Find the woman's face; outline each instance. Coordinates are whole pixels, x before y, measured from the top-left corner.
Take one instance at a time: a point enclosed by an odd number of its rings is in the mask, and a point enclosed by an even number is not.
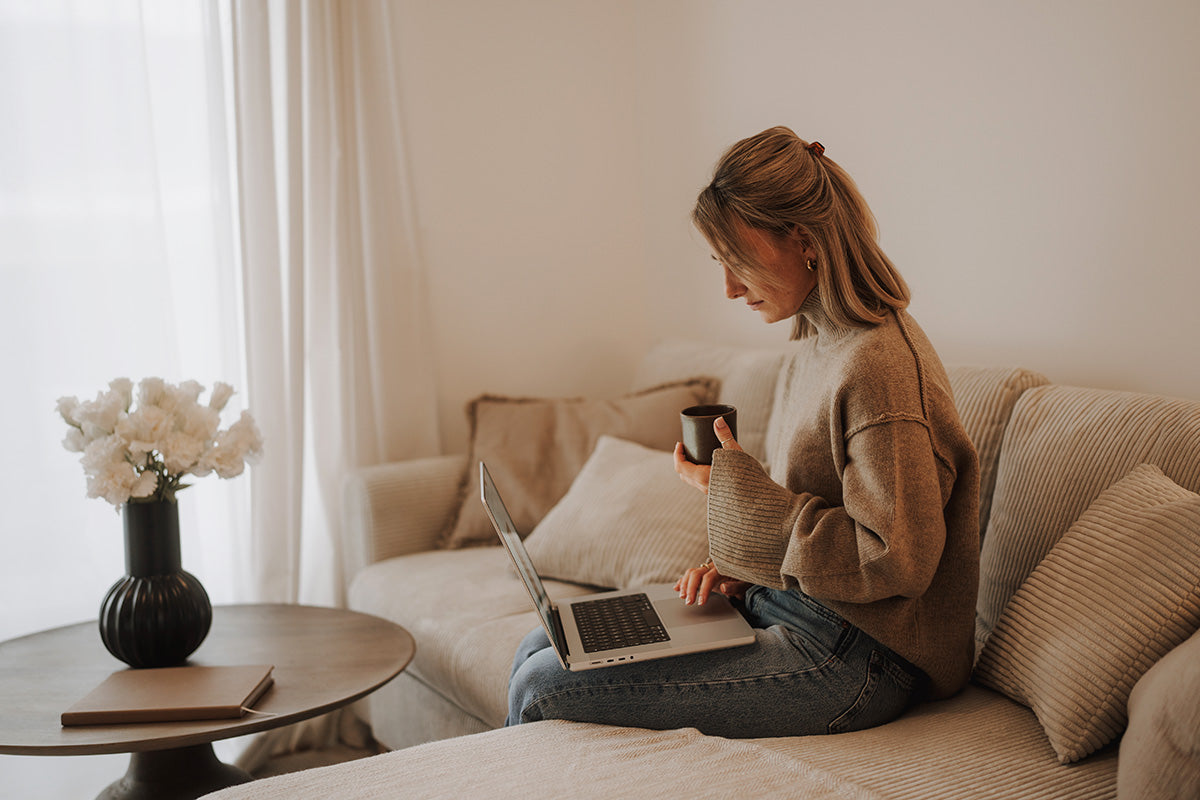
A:
[[[737,276],[721,258],[713,256],[723,268],[726,296],[730,299],[744,299],[750,309],[759,313],[764,321],[769,324],[793,317],[817,283],[817,273],[807,268],[807,262],[816,258],[815,252],[802,241],[799,235],[779,236],[758,229],[742,228],[742,243],[753,258],[758,272],[765,273],[757,279],[745,269],[740,270],[742,277]]]

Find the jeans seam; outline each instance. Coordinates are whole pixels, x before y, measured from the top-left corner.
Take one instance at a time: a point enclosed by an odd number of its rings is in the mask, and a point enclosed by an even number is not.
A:
[[[830,655],[826,660],[805,669],[781,671],[765,675],[757,675],[740,678],[702,681],[663,681],[611,684],[600,686],[574,687],[540,695],[529,705],[521,709],[521,717],[525,718],[525,712],[528,708],[539,705],[546,701],[556,701],[573,696],[584,696],[625,692],[640,690],[694,690],[709,687],[732,687],[740,685],[747,685],[762,681],[779,680],[802,675],[824,669],[834,662],[840,660],[834,655]]]
[[[879,668],[883,667],[887,659],[883,658],[877,650],[873,650],[868,663],[867,676],[858,695],[852,703],[829,723],[828,727],[829,733],[838,733],[847,729],[850,722],[865,708],[869,705],[874,696],[880,680]]]

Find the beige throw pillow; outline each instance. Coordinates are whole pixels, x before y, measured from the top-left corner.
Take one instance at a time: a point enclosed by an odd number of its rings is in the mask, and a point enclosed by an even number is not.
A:
[[[1156,662],[1200,627],[1200,496],[1178,486],[1153,465],[1144,464],[1101,493],[1023,583],[1001,615],[979,658],[975,675],[982,682],[1034,710],[1062,764],[1077,761],[1104,746],[1122,733],[1127,719],[1127,701],[1134,684]]]
[[[670,451],[681,437],[679,412],[687,406],[711,402],[717,388],[713,379],[697,378],[664,385],[609,400],[511,398],[485,395],[468,404],[471,439],[467,471],[461,488],[459,513],[442,542],[449,547],[499,543],[478,496],[478,462],[484,460],[519,531],[526,536],[564,494],[592,452],[599,437],[605,434],[633,441],[656,450]]]
[[[525,542],[534,565],[543,576],[596,586],[624,588],[678,579],[686,568],[700,563],[708,553],[705,494],[682,482],[674,471],[672,454],[607,436],[601,437],[593,453],[562,500],[549,512]]]

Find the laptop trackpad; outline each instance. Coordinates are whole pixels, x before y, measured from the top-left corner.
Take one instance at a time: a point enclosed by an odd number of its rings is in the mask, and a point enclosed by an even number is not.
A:
[[[725,596],[713,593],[704,605],[687,605],[677,596],[654,599],[654,606],[667,628],[707,623],[722,619],[728,619],[732,610],[731,605]]]

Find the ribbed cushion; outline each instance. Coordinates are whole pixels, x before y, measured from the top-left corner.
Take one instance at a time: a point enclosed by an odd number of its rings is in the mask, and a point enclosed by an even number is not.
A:
[[[1126,724],[1126,702],[1135,683],[1155,662],[1200,627],[1200,496],[1177,486],[1152,465],[1142,465],[1101,494],[1037,566],[1006,607],[981,654],[975,673],[978,680],[1033,708],[1062,763],[1077,761],[1119,737]]]
[[[525,542],[532,561],[542,576],[597,586],[623,588],[678,579],[686,568],[702,561],[708,553],[705,495],[681,481],[673,469],[673,455],[607,436],[602,438],[563,499],[545,516]]]
[[[1002,439],[1018,397],[1028,389],[1048,383],[1047,379],[1040,374],[1020,368],[982,368],[962,366],[953,366],[946,369],[952,388],[955,405],[965,430],[977,451],[980,468],[979,510],[980,514],[980,537],[985,537],[990,512]]]
[[[708,345],[682,341],[667,341],[654,346],[643,359],[636,372],[634,386],[639,389],[698,375],[710,376],[721,381],[716,402],[735,406],[738,410],[738,441],[743,448],[761,462],[766,458],[766,436],[780,370],[792,348],[791,344],[781,344],[779,348],[760,348]]]
[[[1064,533],[1103,490],[1144,462],[1158,466],[1173,482],[1190,491],[1200,492],[1200,402],[1153,395],[1054,385],[1029,389],[1019,397],[1004,437],[999,460],[991,516],[981,552],[980,583],[976,631],[977,651],[981,649],[1011,597]]]

